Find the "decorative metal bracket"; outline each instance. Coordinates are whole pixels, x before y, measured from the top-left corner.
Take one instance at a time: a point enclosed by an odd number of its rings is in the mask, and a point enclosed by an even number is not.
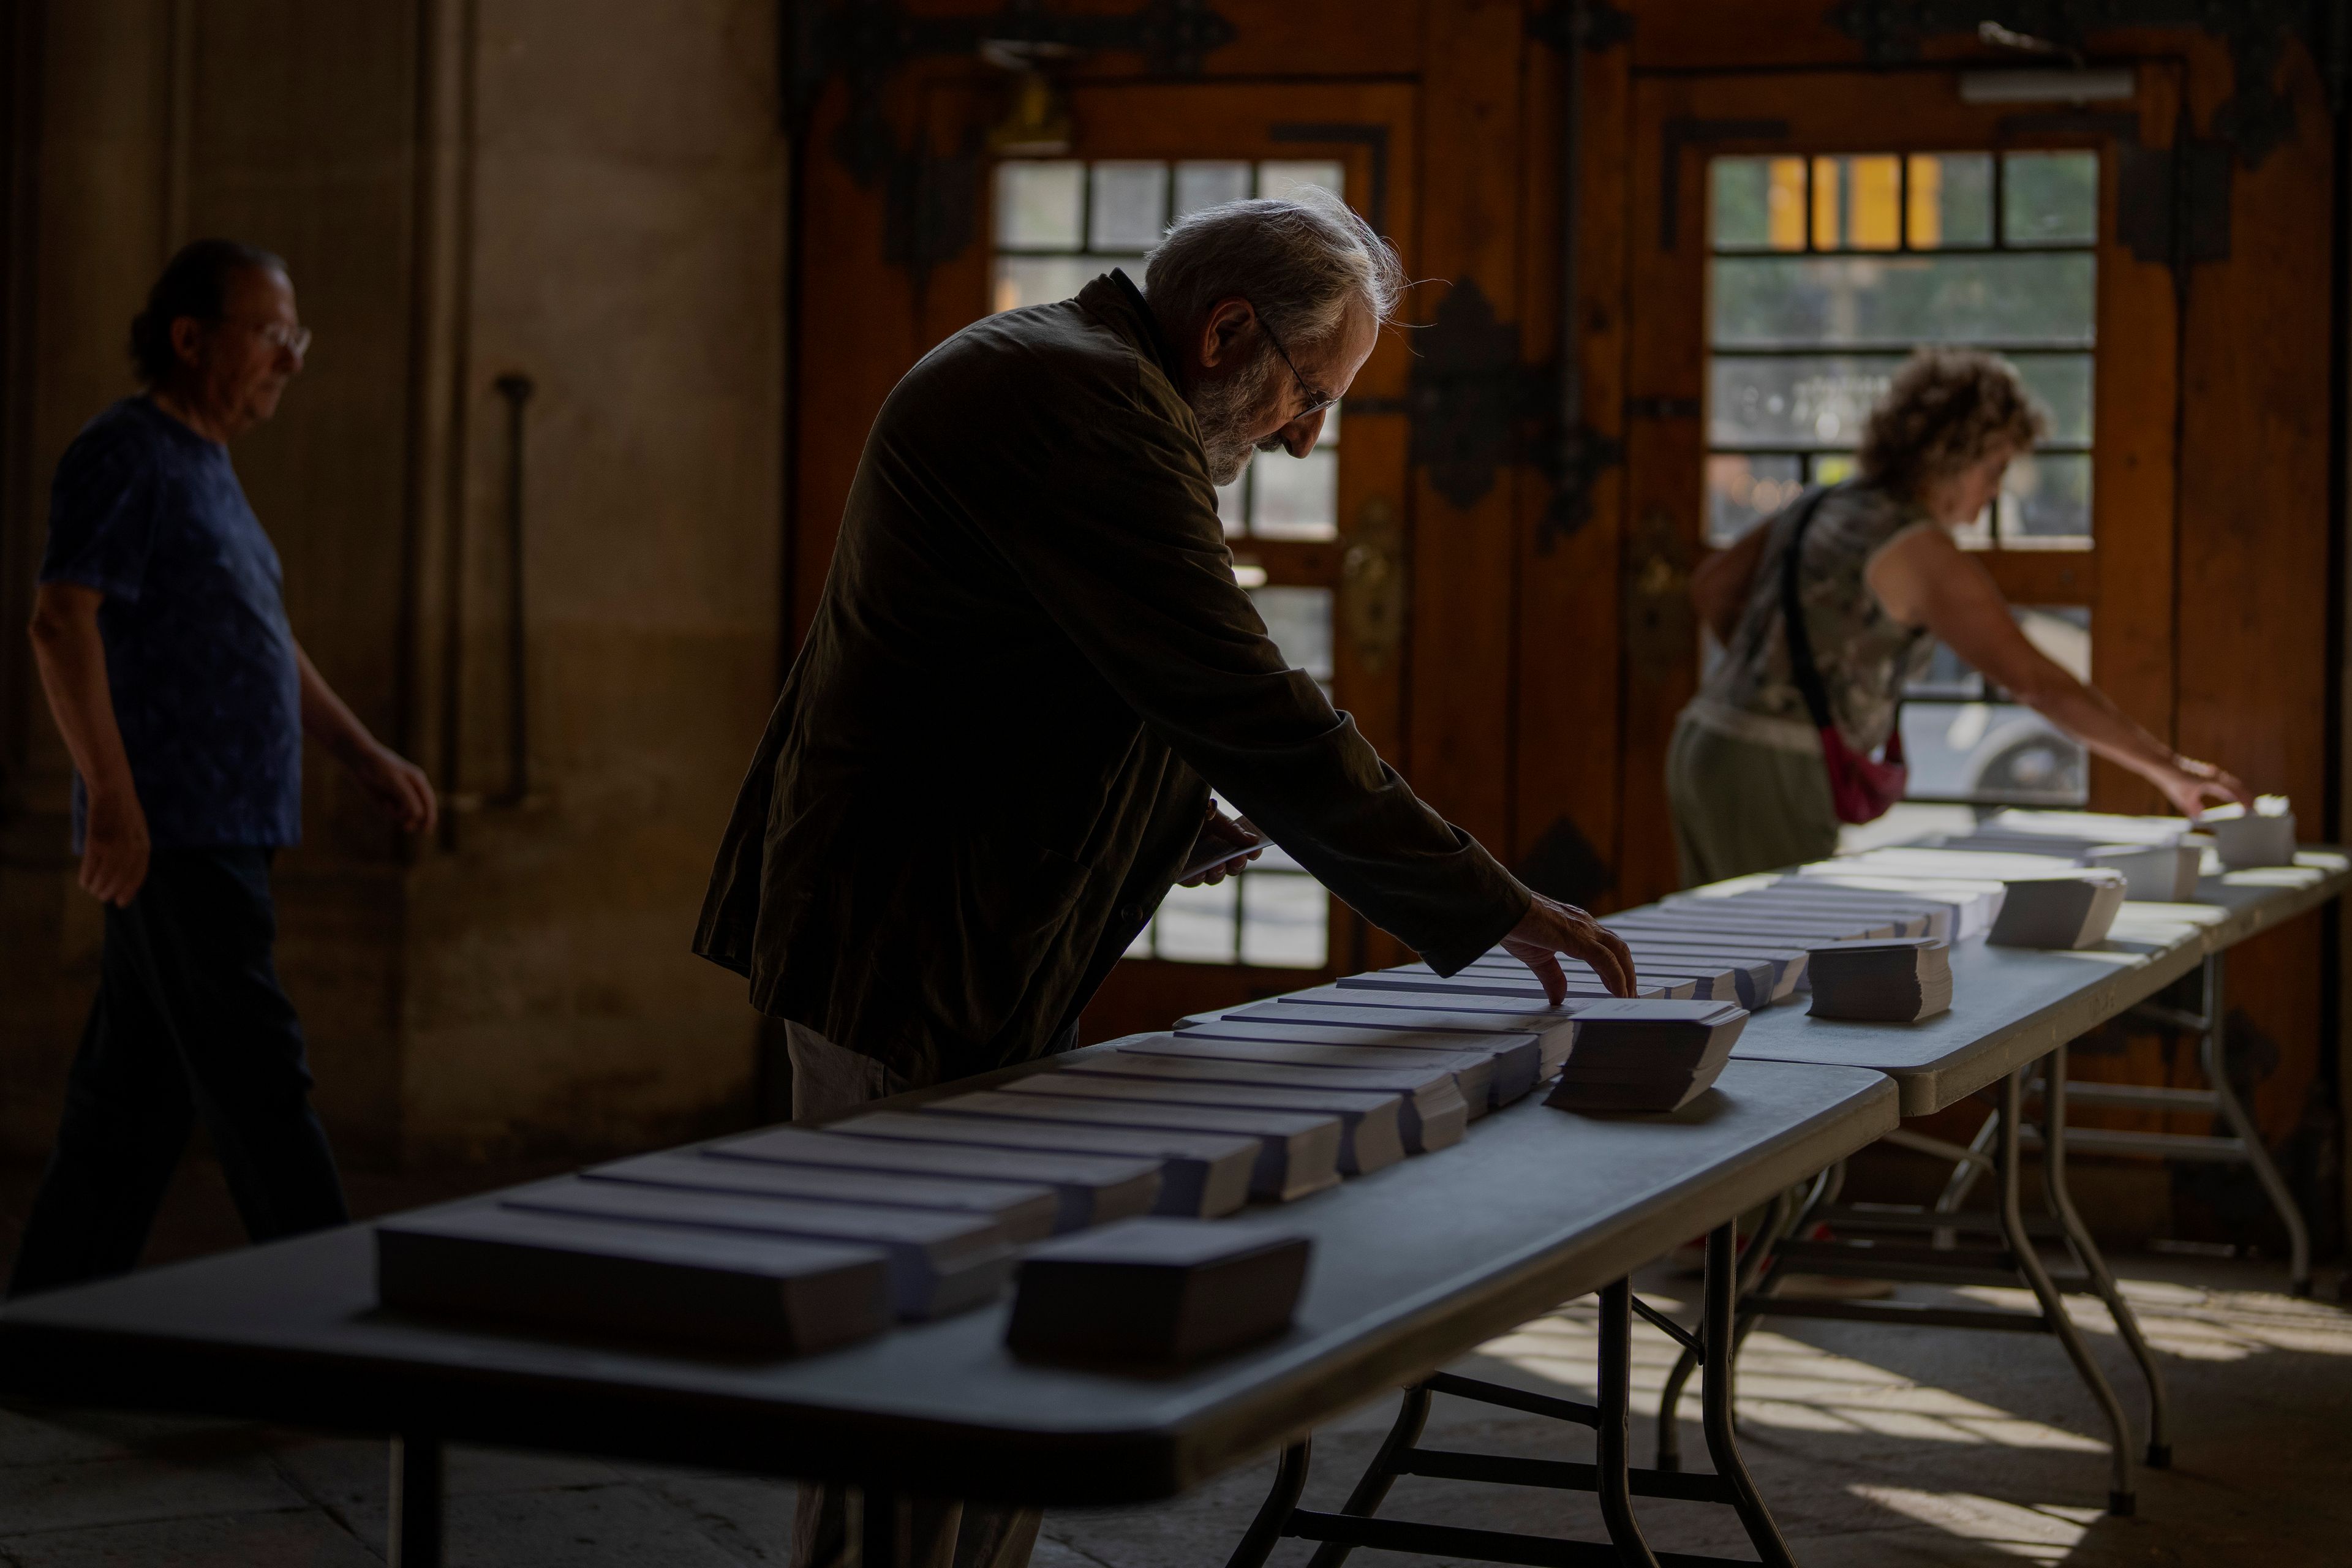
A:
[[[1978,36],[1986,22],[2076,50],[2090,32],[2129,27],[2194,27],[2225,40],[2231,54],[2236,85],[2231,98],[2214,111],[2210,132],[2250,170],[2296,132],[2293,102],[2275,84],[2284,47],[2290,37],[2304,40],[2321,68],[2331,107],[2340,109],[2346,93],[2347,27],[2342,5],[2303,0],[1841,0],[1827,12],[1828,24],[1861,43],[1874,64],[1915,58],[1923,41],[1936,36]]]
[[[889,205],[886,257],[913,272],[919,290],[929,268],[961,253],[972,237],[979,166],[978,138],[968,136],[954,153],[935,154],[919,129],[904,143],[885,112],[884,92],[891,78],[915,59],[931,57],[980,58],[985,45],[1030,58],[1095,51],[1139,53],[1155,77],[1197,77],[1209,53],[1234,40],[1237,29],[1204,0],[1148,0],[1125,13],[1078,15],[1048,12],[1043,0],[1004,0],[993,12],[950,16],[919,15],[898,0],[782,0],[782,75],[786,130],[797,139],[806,133],[819,95],[836,75],[849,83],[850,110],[831,142],[832,153],[862,188],[883,184]]]
[[[1428,326],[1417,333],[1403,411],[1411,416],[1410,453],[1442,498],[1465,510],[1490,494],[1501,468],[1520,461],[1535,466],[1556,488],[1538,535],[1538,552],[1549,554],[1559,538],[1574,533],[1591,519],[1591,486],[1601,470],[1622,461],[1622,444],[1580,422],[1567,426],[1560,417],[1558,364],[1520,363],[1518,327],[1497,320],[1492,304],[1474,279],[1464,279],[1446,293]]]

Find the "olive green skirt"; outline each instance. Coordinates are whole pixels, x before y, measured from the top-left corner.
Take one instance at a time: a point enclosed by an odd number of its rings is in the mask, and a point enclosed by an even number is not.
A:
[[[1669,748],[1666,782],[1684,886],[1694,886],[1826,858],[1836,850],[1840,835],[1824,763],[1818,750],[1802,752],[1724,733],[1685,710],[1679,718]]]

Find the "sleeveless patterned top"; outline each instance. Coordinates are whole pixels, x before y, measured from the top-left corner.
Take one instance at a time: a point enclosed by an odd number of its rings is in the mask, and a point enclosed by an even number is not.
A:
[[[1933,654],[1933,635],[1890,616],[1865,582],[1866,568],[1881,551],[1918,529],[1938,526],[1916,504],[1861,480],[1833,486],[1822,499],[1804,537],[1798,587],[1814,656],[1838,727],[1849,746],[1874,753],[1891,734],[1904,688],[1924,674]],[[1818,751],[1819,741],[1790,669],[1781,604],[1782,563],[1802,500],[1763,524],[1771,530],[1731,645],[1707,677],[1690,710],[1698,722],[1728,734],[1792,750]]]

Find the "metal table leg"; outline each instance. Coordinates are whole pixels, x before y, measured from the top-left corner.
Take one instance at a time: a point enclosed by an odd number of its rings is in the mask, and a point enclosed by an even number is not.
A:
[[[1657,1560],[1643,1539],[1633,1510],[1629,1475],[1632,1290],[1629,1279],[1620,1279],[1600,1292],[1599,1401],[1601,1419],[1597,1423],[1597,1490],[1607,1532],[1626,1568],[1658,1568]],[[1732,1266],[1728,1238],[1733,1226],[1727,1225],[1710,1235],[1708,1262],[1712,1280],[1716,1261],[1715,1237],[1724,1237],[1724,1276],[1727,1283]]]
[[[394,1436],[390,1442],[390,1482],[386,1561],[389,1568],[439,1568],[443,1561],[445,1448],[439,1436],[405,1433]]]
[[[2129,1305],[2125,1301],[2103,1257],[2072,1203],[2066,1171],[2067,1048],[2062,1045],[2048,1059],[2043,1076],[2042,1153],[2045,1196],[2052,1213],[2058,1218],[2077,1262],[2109,1310],[2123,1339],[2138,1365],[2147,1390],[2149,1406],[2146,1461],[2150,1468],[2168,1468],[2171,1456],[2168,1395],[2161,1372]]]
[[[1227,1562],[1226,1568],[1262,1568],[1275,1546],[1289,1531],[1288,1527],[1304,1489],[1311,1461],[1311,1437],[1304,1437],[1282,1450],[1273,1488]]]
[[[1820,1201],[1830,1173],[1826,1172],[1815,1181],[1813,1194],[1801,1205],[1791,1202],[1790,1193],[1778,1194],[1758,1231],[1753,1235],[1739,1270],[1735,1299],[1744,1302],[1756,1289],[1774,1249],[1790,1235],[1802,1229]],[[1677,1412],[1683,1391],[1700,1363],[1697,1347],[1686,1345],[1681,1349],[1662,1389],[1654,1458],[1658,1469],[1673,1471],[1680,1468],[1680,1435]]]
[[[2219,1111],[2242,1145],[2244,1161],[2250,1165],[2287,1229],[2290,1247],[2290,1281],[2293,1293],[2305,1298],[2311,1294],[2309,1232],[2294,1197],[2263,1145],[2253,1121],[2237,1097],[2229,1078],[2225,1055],[2227,1013],[2224,1002],[2224,955],[2216,952],[2204,959],[2204,1024],[2199,1057]]]
[[[1793,1560],[1738,1457],[1731,1422],[1732,1396],[1728,1370],[1737,1332],[1739,1273],[1734,1225],[1709,1233],[1703,1340],[1635,1299],[1629,1281],[1620,1280],[1600,1291],[1599,1401],[1591,1405],[1440,1372],[1408,1389],[1398,1418],[1340,1513],[1299,1510],[1308,1456],[1304,1442],[1286,1451],[1270,1493],[1227,1568],[1262,1568],[1276,1541],[1287,1535],[1318,1542],[1316,1568],[1339,1568],[1355,1548],[1548,1568],[1740,1568],[1737,1560],[1652,1552],[1644,1541],[1632,1504],[1635,1496],[1729,1505],[1738,1513],[1760,1560],[1773,1568],[1794,1568]],[[1723,1370],[1705,1384],[1706,1430],[1717,1473],[1690,1475],[1630,1467],[1631,1321],[1638,1312]],[[1610,1536],[1607,1543],[1375,1518],[1394,1478],[1404,1475],[1595,1493]],[[1594,1429],[1598,1451],[1591,1464],[1420,1447],[1431,1395],[1439,1393]],[[1835,1189],[1827,1182],[1815,1186],[1814,1197]]]
[[[1425,1426],[1431,1395],[1427,1386],[1416,1384],[1404,1391],[1399,1414],[1372,1462],[1342,1507],[1343,1514],[1367,1518],[1376,1513],[1401,1471],[1404,1458],[1416,1445]],[[1320,1545],[1310,1561],[1309,1568],[1340,1568],[1353,1549],[1350,1544],[1328,1541]]]
[[[1762,1562],[1773,1568],[1794,1568],[1794,1560],[1738,1454],[1732,1423],[1735,1368],[1736,1266],[1731,1226],[1709,1233],[1702,1328],[1706,1372],[1702,1393],[1703,1423],[1708,1450],[1717,1475],[1730,1483],[1730,1500]]]
[[[2023,1218],[2020,1197],[2020,1124],[2022,1100],[2022,1079],[2029,1068],[2020,1068],[2002,1079],[1998,1162],[2000,1225],[2017,1269],[2034,1294],[2047,1326],[2056,1336],[2104,1413],[2111,1429],[2111,1478],[2109,1511],[2118,1516],[2130,1516],[2135,1508],[2131,1435],[2120,1403],[2073,1322],[2038,1254]]]

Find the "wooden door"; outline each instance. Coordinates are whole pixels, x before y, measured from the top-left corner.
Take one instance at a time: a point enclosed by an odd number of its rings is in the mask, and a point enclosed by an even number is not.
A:
[[[805,298],[827,302],[803,329],[796,599],[805,624],[864,431],[888,384],[875,365],[894,341],[907,348],[890,380],[929,346],[992,310],[1063,299],[1114,266],[1141,283],[1143,254],[1171,218],[1199,205],[1315,183],[1337,189],[1412,260],[1414,89],[1402,84],[1104,83],[1066,92],[1067,149],[989,153],[985,134],[1007,111],[999,85],[939,80],[924,88],[921,118],[934,144],[982,148],[958,175],[978,184],[974,242],[919,277],[877,267],[857,244],[804,251]],[[1400,334],[1387,333],[1308,459],[1264,453],[1220,499],[1239,575],[1292,662],[1313,672],[1377,747],[1394,757],[1402,738],[1407,436],[1402,412],[1408,353]],[[1163,1026],[1179,1014],[1295,988],[1362,966],[1370,932],[1293,863],[1276,854],[1218,889],[1177,889],[1087,1013],[1087,1038]],[[835,353],[858,361],[855,392],[811,378]],[[874,326],[895,318],[914,323],[907,340]]]
[[[1640,79],[1634,99],[1624,627],[1623,861],[1619,893],[1628,903],[1657,896],[1677,881],[1663,783],[1667,738],[1705,657],[1686,595],[1689,563],[1794,496],[1801,484],[1843,478],[1870,405],[1905,354],[1922,342],[1980,346],[2008,356],[2053,415],[2053,434],[1970,536],[2035,640],[2094,680],[2159,736],[2171,734],[2179,296],[2161,212],[2180,87],[2173,67],[2141,67],[2132,100],[2085,107],[1964,102],[1958,73],[1833,71]],[[2158,810],[2153,791],[2109,764],[2095,763],[1943,653],[1906,710],[1916,798]]]

